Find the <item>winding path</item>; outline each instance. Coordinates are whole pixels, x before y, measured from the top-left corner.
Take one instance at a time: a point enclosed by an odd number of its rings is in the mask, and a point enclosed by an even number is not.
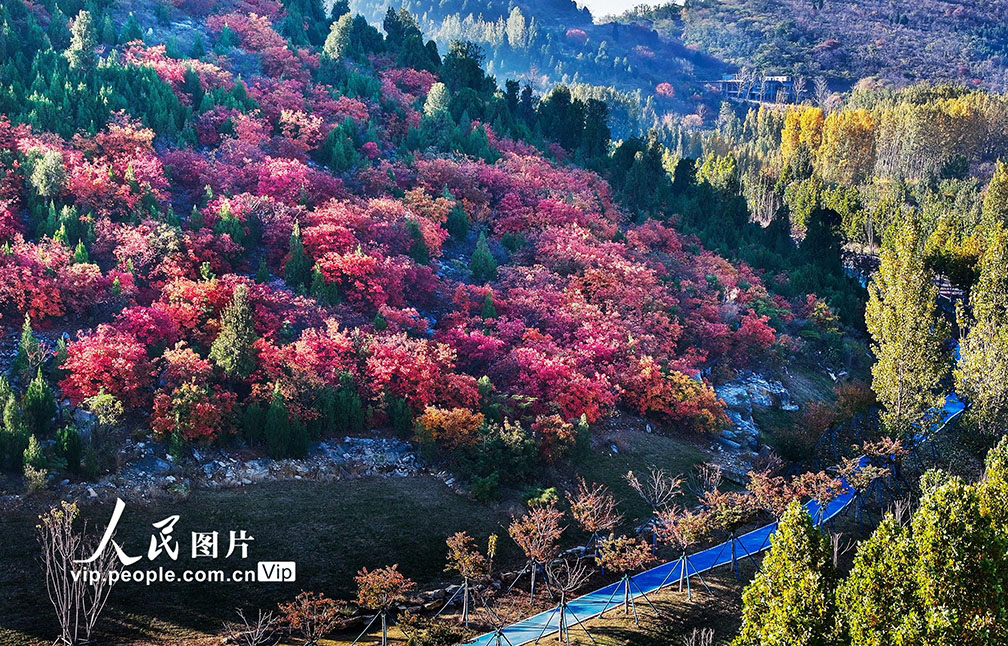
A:
[[[732,541],[730,540],[679,559],[665,563],[631,577],[631,597],[635,599],[678,582],[685,564],[687,577],[699,575],[732,563]],[[498,632],[484,634],[468,643],[476,646],[520,646],[558,632],[560,625],[560,612],[555,608],[509,625]],[[564,625],[571,628],[622,603],[623,581],[618,581],[569,601],[565,612]],[[777,525],[775,521],[734,539],[737,553],[752,556],[769,549]],[[845,491],[822,509],[814,500],[805,505],[811,517],[818,520],[820,526],[839,515],[855,500],[857,493],[845,482]],[[943,407],[927,422],[929,433],[922,432],[917,436],[918,442],[945,427],[965,410],[965,404],[954,395],[949,395]]]

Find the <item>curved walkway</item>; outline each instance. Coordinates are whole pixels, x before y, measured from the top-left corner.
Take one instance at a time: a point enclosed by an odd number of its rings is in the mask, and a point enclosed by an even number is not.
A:
[[[705,573],[718,567],[732,564],[732,539],[691,555],[665,563],[631,577],[631,597],[635,599],[679,581],[684,565],[686,578]],[[555,608],[507,626],[498,632],[485,634],[468,643],[477,646],[520,646],[557,632],[560,627],[561,613]],[[581,622],[600,615],[608,609],[619,605],[622,601],[623,581],[618,581],[567,602],[563,626],[573,628]],[[778,524],[774,522],[733,539],[737,554],[753,556],[768,549]],[[812,518],[817,519],[820,526],[842,513],[858,494],[844,482],[845,492],[821,509],[814,500],[804,505]],[[919,442],[945,427],[965,410],[965,405],[954,395],[949,395],[943,407],[936,410],[932,419],[926,421],[928,432],[921,432],[917,438]]]

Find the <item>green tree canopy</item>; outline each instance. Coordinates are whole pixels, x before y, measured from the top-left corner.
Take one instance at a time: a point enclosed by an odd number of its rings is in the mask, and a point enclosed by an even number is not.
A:
[[[872,337],[876,363],[872,368],[873,386],[880,402],[884,405],[883,422],[892,434],[902,435],[909,433],[913,423],[919,421],[928,410],[941,404],[943,398],[939,393],[939,386],[950,370],[950,362],[947,347],[949,339],[948,327],[937,313],[937,289],[923,259],[921,237],[917,223],[909,218],[895,233],[890,244],[882,250],[880,268],[869,286],[869,299],[866,311],[866,325]]]
[[[835,636],[835,595],[836,579],[829,542],[813,524],[804,507],[794,500],[785,512],[772,539],[772,547],[754,580],[743,592],[742,629],[732,646],[830,646],[837,643]]]

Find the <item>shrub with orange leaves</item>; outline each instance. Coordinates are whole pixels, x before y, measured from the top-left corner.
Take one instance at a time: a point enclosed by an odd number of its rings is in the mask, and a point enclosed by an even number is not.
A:
[[[441,444],[448,449],[471,445],[476,439],[479,427],[483,424],[484,418],[483,414],[474,412],[464,408],[441,408],[433,406],[428,406],[418,420],[418,439],[431,439]]]

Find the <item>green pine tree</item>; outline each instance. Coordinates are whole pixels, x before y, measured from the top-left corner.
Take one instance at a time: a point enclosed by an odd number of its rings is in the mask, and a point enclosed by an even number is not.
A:
[[[37,360],[43,354],[41,345],[35,336],[32,328],[30,316],[26,315],[24,320],[17,354],[11,367],[11,374],[24,379],[30,378],[30,370],[33,368],[32,363]]]
[[[743,592],[742,628],[739,635],[733,642],[733,646],[799,645],[806,646],[833,646],[836,642],[835,574],[829,542],[814,525],[803,506],[794,500],[785,512],[772,539],[772,547],[754,580]]]
[[[890,644],[913,644],[916,636],[921,633],[922,617],[913,578],[916,556],[908,527],[902,529],[893,516],[887,515],[872,536],[859,545],[850,574],[840,587],[837,594],[837,602],[843,628],[851,646],[884,646]]]
[[[406,221],[406,230],[410,238],[409,256],[418,264],[425,265],[430,262],[429,250],[424,239],[419,227],[419,223],[414,219],[411,218]]]
[[[83,264],[89,263],[89,254],[84,244],[83,240],[79,240],[75,249],[73,259],[74,263]]]
[[[456,203],[448,215],[446,225],[446,229],[452,237],[458,240],[464,240],[468,232],[469,222],[466,214],[460,203]]]
[[[48,433],[53,419],[59,411],[52,391],[39,369],[37,375],[29,384],[22,398],[21,405],[23,420],[30,432],[42,436]]]
[[[253,345],[257,338],[253,320],[247,285],[238,285],[234,290],[231,301],[222,311],[220,332],[210,348],[210,359],[231,378],[246,379],[256,366],[256,357]]]
[[[917,583],[917,594],[923,609],[924,636],[908,643],[942,646],[1008,644],[1008,551],[1003,530],[999,531],[983,513],[978,487],[964,482],[955,476],[936,480],[934,487],[921,486],[925,491],[911,524],[917,563],[911,579]]]
[[[75,19],[71,21],[70,31],[71,35],[71,43],[65,54],[71,69],[78,70],[90,70],[94,68],[96,60],[95,51],[97,44],[97,39],[90,11],[81,10]]]
[[[489,292],[484,299],[481,312],[481,318],[485,320],[489,319],[493,319],[497,317],[497,313],[492,296]]]
[[[481,232],[477,242],[476,248],[471,258],[469,266],[473,282],[479,284],[483,284],[489,281],[497,279],[497,263],[490,251],[486,238],[485,233]]]
[[[28,444],[23,453],[23,466],[41,470],[45,470],[48,466],[48,462],[45,456],[40,443],[34,435],[29,435]]]
[[[264,284],[270,281],[270,273],[265,258],[260,258],[255,276],[255,281],[260,284]]]
[[[916,222],[908,219],[896,233],[891,244],[882,250],[880,268],[869,286],[869,299],[866,310],[866,324],[874,342],[872,348],[877,360],[872,368],[873,388],[884,407],[883,422],[889,433],[900,436],[910,433],[913,424],[921,419],[928,410],[941,404],[943,398],[938,392],[939,386],[950,370],[950,360],[946,349],[949,337],[948,328],[937,312],[937,290],[931,274],[925,267],[919,230]]]
[[[277,383],[275,387],[271,402],[266,412],[264,430],[267,452],[274,457],[285,457],[289,450],[290,428],[291,423],[289,413]]]
[[[120,41],[123,43],[128,43],[137,40],[143,41],[143,33],[139,23],[131,11],[130,13],[120,35]]]
[[[295,224],[290,238],[288,254],[284,269],[284,277],[289,287],[296,290],[305,287],[310,279],[313,264],[305,251],[301,236],[299,225]]]
[[[83,448],[80,434],[75,426],[66,426],[58,433],[58,445],[60,454],[67,461],[67,469],[73,473],[80,473],[82,464],[82,456]]]

